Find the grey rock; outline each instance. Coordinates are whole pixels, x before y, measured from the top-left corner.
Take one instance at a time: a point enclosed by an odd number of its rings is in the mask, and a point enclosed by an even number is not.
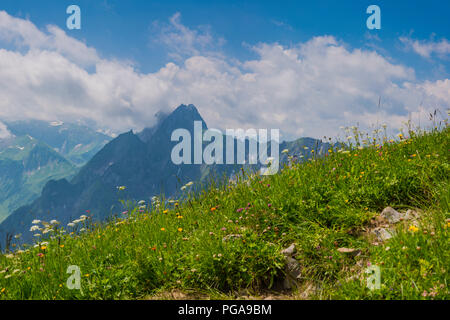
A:
[[[398,223],[401,219],[402,215],[397,211],[391,207],[387,207],[382,211],[381,216],[383,217],[390,223]]]
[[[281,253],[285,256],[292,256],[295,252],[296,251],[295,244],[291,244],[289,247],[281,251]]]
[[[379,241],[382,242],[387,240],[393,237],[394,235],[394,231],[392,230],[387,229],[383,228],[375,228],[373,231]]]
[[[419,216],[419,215],[416,211],[409,209],[404,215],[404,220],[417,220]]]

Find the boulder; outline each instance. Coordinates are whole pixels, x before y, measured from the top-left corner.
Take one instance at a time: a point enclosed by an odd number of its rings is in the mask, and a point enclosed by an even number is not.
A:
[[[400,213],[391,207],[387,207],[382,211],[381,216],[384,218],[390,223],[392,224],[397,223],[401,220],[402,216]]]
[[[394,235],[394,231],[389,229],[378,227],[380,228],[376,228],[372,231],[376,236],[378,240],[378,241],[382,242],[387,240],[393,237]]]

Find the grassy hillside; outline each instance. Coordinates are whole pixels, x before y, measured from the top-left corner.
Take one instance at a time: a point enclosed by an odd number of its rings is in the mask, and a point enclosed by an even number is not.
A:
[[[215,298],[259,297],[279,287],[284,275],[287,260],[281,251],[295,242],[294,262],[301,269],[297,287],[282,296],[289,298],[330,299],[449,299],[448,285],[449,249],[449,148],[450,129],[446,128],[430,132],[410,133],[395,142],[382,136],[373,138],[354,131],[350,150],[329,150],[326,156],[286,167],[277,175],[265,177],[247,176],[236,183],[221,186],[213,184],[200,195],[189,195],[182,203],[161,201],[156,209],[148,210],[148,205],[130,206],[120,217],[104,225],[92,225],[89,218],[76,221],[75,227],[53,225],[54,232],[35,231],[43,236],[37,247],[23,247],[18,251],[0,256],[0,299],[142,299],[160,297],[174,289]],[[409,209],[414,209],[415,218],[392,224],[380,217],[380,212],[389,205],[402,213]],[[365,267],[377,265],[381,271],[381,287],[372,291],[366,287]],[[81,271],[81,290],[70,290],[65,286],[69,276],[66,272],[69,265],[78,265]],[[381,226],[395,229],[395,236],[383,242],[372,232]],[[45,228],[42,222],[38,226]]]

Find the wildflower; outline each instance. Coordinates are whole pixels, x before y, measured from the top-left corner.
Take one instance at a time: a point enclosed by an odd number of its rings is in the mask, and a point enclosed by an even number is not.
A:
[[[226,228],[224,227],[221,228],[222,231],[226,231]]]
[[[44,254],[42,253],[38,253],[37,256],[40,257],[44,257]]]
[[[119,186],[116,188],[120,191],[122,191],[126,189],[126,187],[124,186]]]
[[[75,227],[75,224],[71,222],[72,223],[68,223],[67,226],[70,227]]]
[[[32,232],[40,230],[41,229],[37,226],[35,225],[31,227],[29,231]]]
[[[243,211],[243,208],[240,208],[235,211],[238,212],[238,213]]]
[[[180,189],[181,191],[182,189],[182,191],[186,189],[186,186],[182,186]]]
[[[64,248],[64,244],[63,244],[59,246],[61,247],[59,248]]]
[[[50,224],[55,225],[59,224],[60,223],[56,220],[52,220],[51,219]]]
[[[159,230],[164,231],[165,231],[165,228],[164,227]]]
[[[411,225],[410,225],[408,229],[410,231],[414,233],[418,231],[420,229],[416,227],[417,226]]]
[[[22,235],[23,234],[18,234],[14,236],[15,239],[19,239]]]
[[[46,250],[48,248],[45,246],[41,246],[41,250]]]
[[[282,152],[282,154],[288,153],[290,151],[288,149],[284,149]]]
[[[214,211],[218,208],[215,207],[213,207],[210,209],[212,213]]]
[[[420,248],[422,247],[418,246],[417,245],[416,250],[420,251],[422,249]]]
[[[121,213],[125,215],[128,214],[128,211],[124,211],[124,212]]]
[[[140,200],[138,203],[138,205],[145,205],[146,201],[145,203],[145,200]]]
[[[85,220],[88,218],[86,215],[81,215],[80,218],[80,220],[84,221]]]
[[[181,228],[176,229],[179,231],[177,232],[182,232],[184,230]]]
[[[194,184],[193,183],[191,180],[190,182],[189,182],[184,186],[188,187]]]
[[[272,205],[270,202],[268,205],[269,208],[273,206]]]
[[[0,293],[6,292],[4,291],[7,289],[3,288],[0,290]]]
[[[36,219],[32,221],[32,224],[37,224],[41,223],[41,220],[38,220]]]
[[[167,209],[163,211],[164,214],[168,213],[169,209],[168,211]]]

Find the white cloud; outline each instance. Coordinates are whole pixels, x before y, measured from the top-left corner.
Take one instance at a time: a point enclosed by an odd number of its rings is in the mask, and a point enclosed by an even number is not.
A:
[[[432,55],[435,54],[439,57],[443,58],[450,54],[450,42],[445,38],[440,41],[422,41],[416,40],[406,37],[400,37],[399,40],[407,47],[405,48],[411,49],[415,52],[421,56],[425,58],[431,58]]]
[[[57,27],[52,25],[47,26],[47,34],[41,31],[30,21],[13,17],[4,11],[0,11],[0,39],[10,42],[19,48],[27,48],[33,50],[51,50],[59,53],[70,60],[84,67],[94,65],[100,60],[95,49],[87,47],[85,44],[67,35],[64,31]]]
[[[72,38],[56,27],[48,27],[46,31],[40,31],[29,21],[11,17],[4,12],[0,12],[0,40],[7,40],[19,47],[26,46],[28,50],[0,49],[0,119],[35,118],[45,120],[59,120],[69,122],[79,119],[93,119],[101,128],[122,131],[153,125],[155,113],[160,110],[168,111],[182,103],[196,105],[209,126],[221,129],[232,128],[280,128],[288,138],[303,136],[335,136],[341,126],[358,123],[365,128],[379,121],[398,126],[411,115],[418,117],[433,108],[449,109],[450,103],[450,79],[422,82],[417,80],[413,69],[392,62],[375,51],[349,48],[332,36],[315,37],[307,42],[288,47],[277,44],[262,43],[252,47],[258,58],[248,61],[231,61],[218,54],[209,54],[202,49],[214,43],[215,39],[182,26],[178,14],[171,18],[170,26],[177,32],[165,40],[169,49],[177,48],[176,44],[185,42],[190,56],[175,63],[169,63],[156,72],[146,74],[138,72],[133,66],[127,63],[99,58],[95,50]],[[86,72],[86,65],[95,66],[95,72]],[[379,96],[383,104],[378,108]]]
[[[8,129],[6,125],[1,122],[0,123],[0,139],[3,139],[11,137],[12,135]]]
[[[169,20],[168,24],[164,23],[162,24],[156,21],[153,25],[156,38],[152,38],[151,41],[158,44],[162,44],[168,49],[170,57],[180,62],[184,58],[201,54],[211,56],[209,55],[219,56],[218,50],[226,41],[222,38],[216,39],[211,33],[209,26],[201,26],[195,29],[192,29],[187,27],[181,23],[181,14],[177,11]]]

